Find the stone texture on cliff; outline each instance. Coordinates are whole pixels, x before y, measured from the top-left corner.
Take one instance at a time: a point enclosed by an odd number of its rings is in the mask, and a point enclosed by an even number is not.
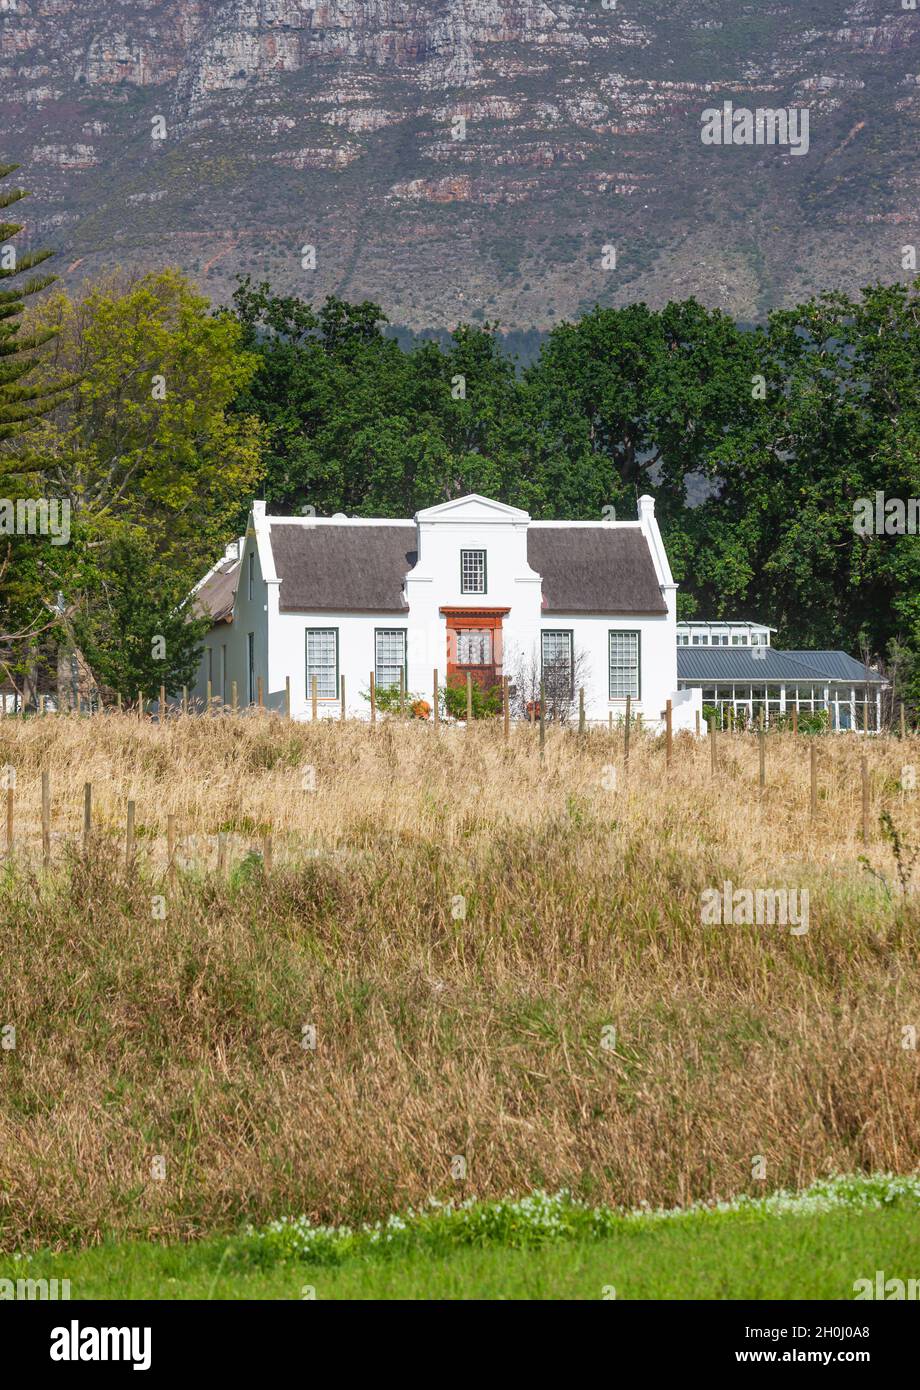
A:
[[[239,270],[315,298],[329,292],[378,299],[394,321],[419,326],[484,316],[510,326],[547,325],[593,304],[694,294],[747,320],[817,289],[900,278],[902,245],[920,235],[916,151],[920,96],[920,15],[891,0],[761,0],[660,0],[542,4],[535,0],[217,0],[8,0],[0,10],[0,156],[23,162],[22,182],[33,190],[28,235],[61,251],[58,268],[71,280],[115,266],[179,263],[216,298],[226,297]],[[705,148],[700,141],[700,112],[729,98],[738,106],[809,107],[810,153],[799,158],[780,148]],[[301,268],[302,247],[316,246],[316,270]],[[617,270],[603,269],[602,248],[617,246]],[[160,116],[166,139],[151,138]]]

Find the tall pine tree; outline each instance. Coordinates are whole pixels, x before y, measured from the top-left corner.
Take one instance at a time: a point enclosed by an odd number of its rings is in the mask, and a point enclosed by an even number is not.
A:
[[[41,461],[29,456],[25,435],[54,405],[72,382],[56,383],[52,388],[28,380],[37,365],[36,351],[53,335],[53,330],[43,329],[21,333],[25,299],[47,287],[56,277],[46,274],[30,274],[53,253],[43,250],[20,253],[10,240],[23,230],[23,224],[4,220],[2,213],[28,195],[21,187],[0,188],[0,489],[6,497],[21,495],[30,475],[41,471]],[[21,538],[7,538],[0,549],[0,674],[9,677],[21,651],[32,652],[39,635],[54,625],[26,577],[35,566],[19,564],[14,553]],[[0,164],[0,186],[19,166],[15,164]],[[5,284],[19,277],[26,277],[14,287]]]
[[[60,388],[51,389],[28,381],[36,365],[35,351],[52,336],[52,330],[43,330],[21,335],[21,318],[25,299],[47,287],[57,277],[47,274],[29,274],[53,254],[49,249],[19,253],[10,240],[23,230],[23,224],[0,220],[0,442],[19,441],[32,425],[56,403]],[[0,188],[0,217],[10,207],[28,195],[22,188]],[[0,476],[12,467],[17,471],[23,460],[15,458],[17,452],[5,447],[0,465]],[[0,184],[20,166],[14,164],[0,164]],[[20,284],[7,288],[5,283],[21,276],[27,277]]]

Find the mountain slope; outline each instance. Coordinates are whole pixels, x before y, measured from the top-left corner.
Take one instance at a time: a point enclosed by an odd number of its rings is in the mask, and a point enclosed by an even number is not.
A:
[[[784,4],[718,0],[619,0],[545,4],[531,0],[131,0],[0,0],[0,154],[23,162],[32,240],[59,248],[66,280],[122,265],[182,264],[217,298],[226,297],[239,270],[313,298],[328,292],[380,300],[392,320],[416,327],[484,316],[510,326],[547,325],[594,302],[661,301],[692,292],[746,320],[819,289],[901,277],[901,245],[920,239],[916,148],[920,109],[920,13],[902,10],[898,0],[797,0]],[[700,113],[727,100],[744,107],[808,105],[811,149],[799,158],[782,148],[706,147],[700,139]],[[616,270],[601,266],[605,243],[617,248]],[[302,247],[316,247],[316,269],[302,269]]]

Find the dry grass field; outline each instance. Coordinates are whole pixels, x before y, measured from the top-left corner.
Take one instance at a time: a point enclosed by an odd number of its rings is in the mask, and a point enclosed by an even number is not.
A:
[[[668,770],[663,740],[633,738],[627,774],[621,733],[548,731],[544,758],[532,728],[441,728],[408,723],[293,725],[275,717],[177,718],[165,725],[114,715],[0,722],[0,767],[14,768],[13,844],[0,873],[0,1249],[93,1244],[109,1235],[183,1239],[295,1212],[330,1222],[376,1219],[436,1195],[498,1196],[539,1186],[617,1205],[666,1204],[802,1185],[835,1171],[915,1171],[920,1164],[920,998],[920,861],[911,875],[909,849],[920,844],[920,798],[904,768],[920,768],[920,741],[844,736],[817,739],[818,801],[811,814],[808,739],[767,735],[765,791],[759,791],[757,738],[720,735],[715,774],[707,745],[677,738]],[[700,894],[728,880],[737,887],[809,890],[809,931],[798,936],[782,925],[704,925]],[[51,867],[42,865],[41,772],[51,780]],[[125,869],[127,801],[136,802],[136,863]],[[862,843],[861,757],[870,768],[869,837]],[[83,840],[84,783],[93,784],[92,834]],[[900,863],[879,819],[886,811],[901,841]],[[172,873],[167,862],[167,816],[176,817]],[[218,871],[218,834],[227,835],[227,863]],[[270,872],[260,856],[271,834]]]

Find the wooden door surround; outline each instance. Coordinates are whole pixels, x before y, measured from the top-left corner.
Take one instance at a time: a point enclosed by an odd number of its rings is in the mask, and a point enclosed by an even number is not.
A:
[[[507,607],[441,607],[440,612],[446,617],[447,633],[447,685],[466,684],[467,674],[486,691],[501,682],[503,654],[503,619],[511,609]],[[488,660],[464,661],[464,644],[459,635],[465,632],[488,632],[491,646]]]

